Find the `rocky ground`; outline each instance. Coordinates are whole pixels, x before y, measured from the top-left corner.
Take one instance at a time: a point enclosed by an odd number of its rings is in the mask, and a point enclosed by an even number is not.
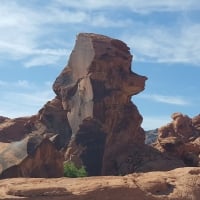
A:
[[[109,200],[159,200],[198,200],[200,196],[200,168],[180,168],[166,172],[159,172],[137,173],[124,176],[107,176],[101,177],[79,178],[58,178],[48,179],[40,178],[36,179],[30,178],[24,178],[6,179],[0,181],[0,199],[13,199],[18,200],[18,199],[41,200],[47,199],[58,200]]]

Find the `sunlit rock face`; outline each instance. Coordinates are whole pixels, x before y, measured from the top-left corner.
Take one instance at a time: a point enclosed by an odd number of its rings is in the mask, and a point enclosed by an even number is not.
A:
[[[90,175],[109,174],[116,174],[120,169],[121,162],[128,156],[127,145],[133,147],[144,143],[144,132],[141,126],[142,118],[138,111],[136,106],[130,100],[131,96],[140,92],[144,89],[146,77],[136,74],[131,71],[131,64],[132,58],[129,47],[121,41],[104,36],[95,34],[90,34],[82,33],[77,36],[76,44],[71,54],[68,64],[61,73],[56,80],[53,87],[58,99],[62,102],[63,107],[66,112],[72,132],[72,138],[66,154],[66,159],[71,159],[77,163],[85,165]]]

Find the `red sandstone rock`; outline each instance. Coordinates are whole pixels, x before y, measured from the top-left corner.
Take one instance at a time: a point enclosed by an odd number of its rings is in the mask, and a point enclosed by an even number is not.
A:
[[[8,119],[8,118],[3,120],[1,124],[0,122],[0,142],[6,142],[18,141],[24,138],[25,136],[29,131],[26,129],[25,124],[29,118],[25,117],[21,117],[21,118],[12,119]]]
[[[165,152],[178,158],[182,159],[186,165],[191,166],[200,166],[200,128],[199,130],[200,124],[200,119],[199,115],[193,118],[192,119],[187,116],[180,113],[174,113],[172,116],[173,121],[165,126],[162,127],[158,129],[158,140],[156,144],[155,145],[156,148],[163,152]]]
[[[25,177],[59,177],[63,176],[63,154],[56,150],[56,149],[52,142],[46,138],[44,138],[41,136],[33,135],[26,138],[22,140],[17,142],[13,142],[3,146],[1,144],[0,155],[0,178]]]
[[[81,178],[74,179],[70,178],[44,179],[30,179],[24,178],[0,180],[0,198],[5,200],[12,199],[18,200],[22,199],[41,200],[82,200],[100,200],[104,199],[109,200],[199,200],[200,192],[200,168],[180,168],[175,170],[167,172],[155,172],[131,174],[126,176],[116,176]]]
[[[144,132],[141,126],[142,118],[136,107],[131,101],[131,95],[135,95],[144,89],[146,77],[137,75],[131,71],[131,63],[132,57],[126,44],[121,41],[100,35],[92,34],[79,34],[73,51],[71,55],[67,66],[55,81],[53,88],[58,97],[62,102],[63,107],[66,111],[72,131],[73,141],[72,139],[69,153],[66,158],[75,157],[78,146],[82,146],[82,153],[78,155],[83,165],[85,165],[90,175],[111,174],[118,173],[119,169],[115,169],[118,161],[118,157],[127,157],[129,153],[124,150],[128,146],[138,144],[144,144]],[[73,152],[72,147],[75,147]]]

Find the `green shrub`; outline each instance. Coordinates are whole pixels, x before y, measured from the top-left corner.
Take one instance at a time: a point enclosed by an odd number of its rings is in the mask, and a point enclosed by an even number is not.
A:
[[[77,168],[73,162],[66,162],[68,163],[64,163],[64,176],[67,177],[75,178],[80,177],[86,177],[87,175],[87,173],[84,166],[80,167],[82,168]]]

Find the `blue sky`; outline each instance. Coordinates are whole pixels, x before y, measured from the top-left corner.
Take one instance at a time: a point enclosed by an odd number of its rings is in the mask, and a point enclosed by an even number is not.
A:
[[[74,45],[76,35],[81,32],[92,32],[102,34],[125,41],[131,49],[131,52],[134,56],[132,68],[134,72],[147,76],[146,90],[131,99],[137,106],[144,119],[142,126],[145,130],[156,128],[167,123],[171,120],[170,117],[173,112],[181,112],[191,117],[200,113],[199,109],[200,95],[199,91],[200,85],[199,77],[200,73],[200,0],[153,0],[149,1],[143,0],[123,0],[119,1],[109,0],[78,0],[74,1],[60,0],[0,0],[0,98],[0,115],[11,117],[16,117],[35,114],[43,105],[47,101],[53,98],[54,94],[51,88],[53,82],[58,75],[67,63],[69,55]]]

